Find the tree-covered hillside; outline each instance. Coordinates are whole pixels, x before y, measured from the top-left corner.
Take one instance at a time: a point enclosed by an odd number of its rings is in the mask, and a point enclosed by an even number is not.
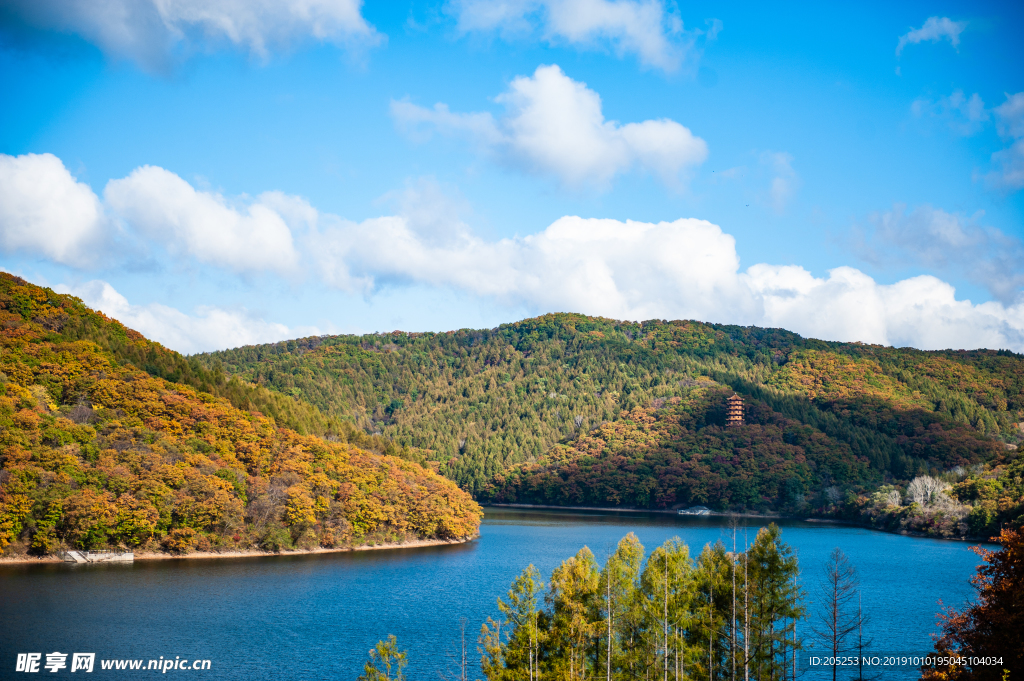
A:
[[[424,462],[423,454],[397,444],[393,439],[373,436],[354,426],[351,421],[327,416],[307,401],[242,380],[238,376],[226,374],[219,368],[209,369],[195,358],[186,357],[159,344],[87,307],[74,297],[58,295],[0,272],[0,302],[6,310],[18,314],[24,319],[36,319],[39,301],[59,301],[60,311],[53,313],[54,317],[39,317],[47,331],[57,333],[65,341],[87,340],[94,343],[119,364],[131,364],[154,377],[189,386],[195,389],[227,400],[235,407],[244,411],[256,411],[273,419],[275,423],[305,435],[314,435],[351,443],[369,451]]]
[[[624,459],[643,460],[645,489],[626,487],[620,491],[620,504],[670,506],[701,499],[735,508],[780,508],[790,498],[819,496],[828,488],[861,492],[891,482],[983,462],[997,464],[1015,456],[1024,417],[1024,358],[1009,351],[925,351],[817,341],[782,330],[676,321],[621,322],[572,314],[552,314],[489,330],[316,337],[207,354],[195,358],[210,372],[222,371],[308,402],[327,415],[427,452],[445,474],[484,499],[597,499],[589,489],[583,497],[567,491],[516,493],[526,471],[544,469],[564,482],[572,478],[568,466],[594,474],[615,469],[620,482],[627,479],[616,463],[598,460],[597,452],[630,451]],[[627,430],[635,427],[638,410],[654,421],[642,445],[594,445],[612,422]],[[738,429],[724,429],[724,399],[735,391],[748,402],[748,425]],[[680,465],[716,493],[704,497],[668,475]]]
[[[225,549],[345,546],[386,539],[463,537],[477,532],[480,507],[452,482],[411,461],[370,452],[334,437],[331,441],[295,432],[256,410],[237,409],[227,399],[148,374],[124,358],[134,358],[155,373],[191,366],[188,361],[85,307],[82,302],[0,272],[0,550],[52,553],[61,548],[132,547],[186,552],[195,548]],[[307,415],[327,421],[308,405],[198,368],[190,376],[212,376],[222,389],[252,395],[266,405],[296,405],[292,415]]]
[[[822,484],[836,482],[861,489],[878,484],[883,476],[870,468],[868,459],[854,455],[849,446],[795,420],[788,419],[759,403],[749,404],[745,426],[725,429],[713,423],[724,389],[709,382],[708,387],[693,390],[683,399],[656,400],[654,407],[636,407],[616,421],[608,423],[568,443],[557,445],[536,462],[518,464],[497,475],[481,494],[484,499],[500,502],[595,506],[616,505],[645,508],[668,508],[679,505],[707,505],[717,509],[806,510]]]

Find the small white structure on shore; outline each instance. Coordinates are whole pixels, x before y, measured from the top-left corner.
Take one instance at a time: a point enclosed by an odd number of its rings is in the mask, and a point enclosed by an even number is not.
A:
[[[80,563],[117,562],[134,562],[134,552],[96,551],[87,551],[69,550],[60,555],[65,562]]]
[[[707,507],[703,506],[696,506],[686,509],[680,509],[678,512],[679,515],[686,515],[703,516],[708,515],[712,512]]]

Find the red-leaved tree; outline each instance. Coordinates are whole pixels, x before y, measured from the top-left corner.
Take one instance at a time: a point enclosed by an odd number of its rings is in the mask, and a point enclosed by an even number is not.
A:
[[[1008,670],[1010,679],[1024,678],[1024,529],[1003,529],[997,540],[1001,546],[997,552],[976,546],[971,548],[985,561],[971,581],[978,591],[977,601],[960,612],[951,607],[939,615],[943,633],[934,646],[939,657],[987,659],[989,664],[944,665],[922,668],[923,678],[932,681],[973,680],[984,681],[1003,681]]]

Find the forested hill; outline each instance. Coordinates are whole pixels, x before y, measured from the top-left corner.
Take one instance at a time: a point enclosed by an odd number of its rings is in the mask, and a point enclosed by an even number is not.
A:
[[[226,398],[153,375],[172,372],[202,386],[204,380],[237,400],[249,396],[264,405],[282,407],[284,418],[308,417],[313,425],[331,423],[311,406],[205,369],[85,307],[80,301],[0,272],[0,552],[52,553],[61,548],[125,547],[186,552],[195,549],[306,548],[355,545],[410,537],[452,539],[475,534],[480,520],[480,507],[451,481],[413,462],[371,452],[341,440],[338,432],[326,439],[293,431],[253,408],[239,410]]]
[[[579,474],[582,469],[616,471],[620,504],[658,507],[700,502],[727,508],[780,508],[788,499],[817,498],[827,489],[870,491],[880,484],[983,462],[996,466],[1015,456],[1024,417],[1024,357],[1008,351],[922,351],[806,339],[785,330],[673,321],[624,322],[571,314],[554,314],[486,330],[315,337],[201,355],[196,358],[210,371],[222,371],[308,402],[329,416],[427,452],[445,474],[483,499],[599,502],[592,490],[598,479]],[[748,403],[747,426],[724,429],[724,399],[735,391]],[[526,483],[526,470],[543,474]],[[624,437],[607,431],[615,423]]]
[[[312,404],[283,393],[242,380],[237,376],[226,374],[218,368],[208,369],[198,361],[170,350],[96,311],[89,309],[79,299],[36,286],[0,271],[0,306],[6,311],[42,325],[45,331],[65,341],[90,341],[120,364],[131,364],[154,377],[189,386],[195,390],[226,399],[236,408],[248,411],[254,410],[273,419],[276,424],[291,429],[302,435],[316,435],[351,443],[368,450],[423,462],[422,457],[390,439],[372,436],[354,427],[350,420],[328,417]],[[8,320],[8,329],[16,322]]]

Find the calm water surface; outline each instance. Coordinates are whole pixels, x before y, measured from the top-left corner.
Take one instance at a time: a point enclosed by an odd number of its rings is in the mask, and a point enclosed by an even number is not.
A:
[[[212,660],[211,671],[168,671],[168,675],[215,679],[356,679],[374,643],[392,633],[409,652],[409,679],[454,678],[461,620],[465,617],[467,643],[474,661],[476,636],[485,617],[498,615],[495,602],[527,564],[534,563],[546,577],[557,564],[587,544],[601,563],[624,534],[633,530],[649,551],[674,535],[684,539],[695,556],[706,543],[721,540],[731,547],[731,532],[722,519],[681,518],[651,514],[579,513],[487,509],[479,539],[465,545],[343,554],[212,560],[177,560],[89,566],[49,565],[0,567],[0,678],[27,678],[14,672],[17,652],[95,652],[98,659],[176,657]],[[964,543],[903,537],[847,527],[795,522],[783,524],[783,539],[798,551],[804,586],[811,595],[831,548],[841,547],[860,571],[865,611],[871,615],[876,652],[928,651],[940,601],[960,607],[971,593],[968,581],[979,561]],[[90,678],[156,678],[158,672],[101,671],[98,664]],[[746,528],[751,542],[760,523],[746,519]],[[914,675],[886,673],[883,678],[910,678]],[[55,679],[70,674],[65,670],[44,676]]]

